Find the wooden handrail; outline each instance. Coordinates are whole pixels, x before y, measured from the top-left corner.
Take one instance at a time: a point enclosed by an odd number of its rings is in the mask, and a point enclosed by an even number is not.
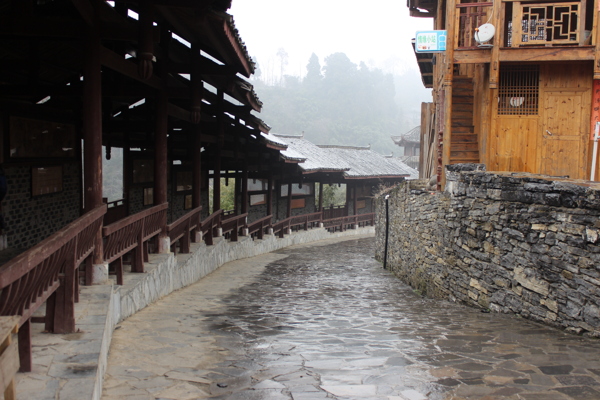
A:
[[[375,213],[368,213],[366,214],[362,214],[342,217],[323,220],[323,226],[328,229],[334,228],[334,230],[338,228],[342,231],[346,230],[349,225],[356,226],[360,225],[362,223],[367,224],[374,225]]]
[[[19,325],[25,326],[19,333],[19,340],[22,344],[20,355],[22,371],[31,371],[31,344],[29,324],[31,316],[44,302],[48,301],[46,308],[46,330],[58,333],[74,332],[75,328],[74,304],[76,297],[76,270],[80,265],[95,249],[95,240],[100,231],[103,217],[107,210],[107,205],[102,205],[86,214],[64,227],[54,234],[0,267],[0,316],[16,315],[20,316]],[[61,292],[59,296],[55,295],[58,289]]]
[[[246,222],[248,213],[244,213],[236,216],[231,216],[226,219],[221,221],[222,234],[226,234],[231,233],[230,241],[237,241],[238,239],[239,231],[247,226]]]
[[[144,272],[144,261],[147,260],[147,247],[145,244],[149,239],[159,234],[162,230],[166,228],[166,216],[168,204],[164,203],[150,208],[103,227],[104,247],[104,260],[109,263],[117,261],[117,283],[122,285],[122,256],[131,251],[135,250],[132,257],[132,272]]]
[[[219,209],[205,219],[201,221],[200,228],[201,231],[206,244],[209,245],[213,245],[213,238],[215,233],[214,230],[220,227],[221,223],[221,218],[223,210]]]
[[[171,243],[171,248],[176,251],[176,245],[179,240],[181,240],[181,253],[190,253],[190,242],[195,242],[195,235],[194,233],[200,229],[200,218],[202,207],[199,206],[186,214],[167,226],[167,230]]]
[[[248,229],[249,235],[257,234],[258,239],[262,239],[266,229],[271,228],[272,224],[272,214],[255,221],[249,225],[248,224]]]

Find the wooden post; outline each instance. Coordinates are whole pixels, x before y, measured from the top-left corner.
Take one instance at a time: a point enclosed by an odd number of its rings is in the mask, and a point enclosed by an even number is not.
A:
[[[84,211],[88,212],[103,204],[102,197],[102,103],[100,49],[101,45],[100,38],[97,32],[92,28],[86,48],[86,55],[84,69],[82,123],[84,146]],[[86,272],[90,278],[89,284],[102,284],[108,277],[108,266],[104,264],[103,255],[103,243],[101,230],[99,230],[95,238],[95,246],[91,262],[85,265],[91,270]]]
[[[31,320],[29,319],[20,326],[18,333],[18,344],[20,364],[19,372],[31,372],[33,364],[32,362],[31,345]]]
[[[355,182],[352,187],[353,197],[353,215],[357,215],[358,214],[357,201],[357,185]]]
[[[321,182],[319,182],[319,192],[318,207],[318,211],[321,212],[323,211],[323,183]]]
[[[600,4],[599,0],[594,0],[594,16],[593,23],[592,34],[593,43],[595,47],[595,55],[593,75],[593,80],[600,80]]]
[[[286,216],[287,218],[291,217],[292,213],[292,180],[290,179],[288,183],[288,189],[287,194],[288,198],[287,207],[287,212]]]
[[[220,209],[221,209],[221,205],[220,201],[221,197],[220,183],[221,179],[221,160],[220,149],[217,151],[213,176],[213,212],[215,212]]]
[[[14,378],[19,368],[18,343],[13,343],[12,339],[12,335],[18,332],[19,316],[5,316],[0,318],[0,357],[1,363],[0,367],[2,372],[0,375],[0,394],[3,393],[5,400],[17,400],[16,387]]]
[[[497,1],[493,3],[493,11],[492,24],[497,27],[498,31],[494,39],[491,57],[490,66],[489,89],[498,89],[500,64],[499,59],[499,52],[500,48],[503,44],[503,31],[502,16],[505,14],[502,12],[503,6],[503,1]],[[519,35],[513,35],[514,37]]]
[[[161,32],[161,42],[163,53],[160,68],[161,87],[156,94],[156,109],[154,155],[154,189],[153,193],[154,201],[154,205],[159,205],[167,203],[167,197],[168,139],[168,65],[170,33],[165,27]],[[158,236],[158,253],[165,254],[170,251],[170,241],[166,231],[166,217],[163,223],[162,231]],[[136,272],[143,272],[143,257],[139,261],[141,270]],[[138,243],[138,247],[143,247],[142,243]],[[142,248],[142,257],[144,252]]]
[[[247,163],[244,163],[242,174],[242,178],[241,187],[242,191],[241,196],[241,214],[244,214],[248,212],[249,199],[248,196],[248,168]]]
[[[241,180],[238,176],[238,174],[236,170],[236,175],[234,179],[234,212],[235,216],[240,214],[240,197],[241,189],[240,191],[241,184]]]
[[[201,206],[201,197],[202,177],[201,150],[202,146],[201,139],[201,112],[203,84],[200,73],[200,48],[195,42],[192,46],[192,60],[193,68],[191,76],[192,88],[191,121],[195,124],[194,129],[193,160],[193,173],[192,196],[192,208],[196,208]]]
[[[140,6],[141,7],[139,17],[139,47],[137,56],[138,60],[138,74],[142,79],[147,80],[151,78],[153,74],[153,62],[152,62],[154,55],[153,30],[154,10],[153,6],[149,4],[141,3]]]
[[[217,108],[217,122],[218,126],[217,149],[215,156],[216,157],[213,178],[213,213],[222,208],[221,207],[221,193],[220,189],[221,171],[221,151],[223,146],[225,131],[224,108],[224,93],[222,90],[218,90],[217,97],[218,95]]]
[[[272,189],[273,185],[273,175],[272,171],[269,171],[268,180],[267,197],[266,202],[267,200],[267,215],[273,215],[273,203],[272,205],[273,191]]]
[[[349,215],[350,211],[350,203],[352,198],[351,193],[351,187],[350,183],[346,183],[346,202],[345,207],[347,211],[345,216]]]

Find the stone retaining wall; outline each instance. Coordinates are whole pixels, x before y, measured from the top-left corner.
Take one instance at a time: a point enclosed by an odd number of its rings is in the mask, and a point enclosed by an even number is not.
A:
[[[385,233],[385,194],[389,195],[390,226],[387,265],[403,280],[427,295],[463,302],[487,310],[514,313],[577,333],[584,332],[600,337],[600,232],[600,185],[592,186],[587,182],[525,174],[495,173],[480,171],[461,171],[462,166],[451,166],[445,193],[431,192],[424,181],[408,181],[377,197],[377,259],[383,260]]]

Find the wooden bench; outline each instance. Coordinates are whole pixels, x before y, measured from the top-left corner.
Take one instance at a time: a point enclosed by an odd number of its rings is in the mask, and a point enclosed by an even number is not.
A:
[[[19,316],[11,316],[7,317],[0,317],[0,392],[4,392],[4,400],[16,400],[16,394],[15,376],[19,369],[19,356],[18,343],[13,341],[13,336],[18,332],[19,320]]]

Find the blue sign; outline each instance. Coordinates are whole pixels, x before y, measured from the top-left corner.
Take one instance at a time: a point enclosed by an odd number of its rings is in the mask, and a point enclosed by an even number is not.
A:
[[[435,30],[433,31],[421,31],[416,33],[415,44],[415,48],[416,52],[421,53],[442,52],[446,50],[446,46],[447,30]]]

